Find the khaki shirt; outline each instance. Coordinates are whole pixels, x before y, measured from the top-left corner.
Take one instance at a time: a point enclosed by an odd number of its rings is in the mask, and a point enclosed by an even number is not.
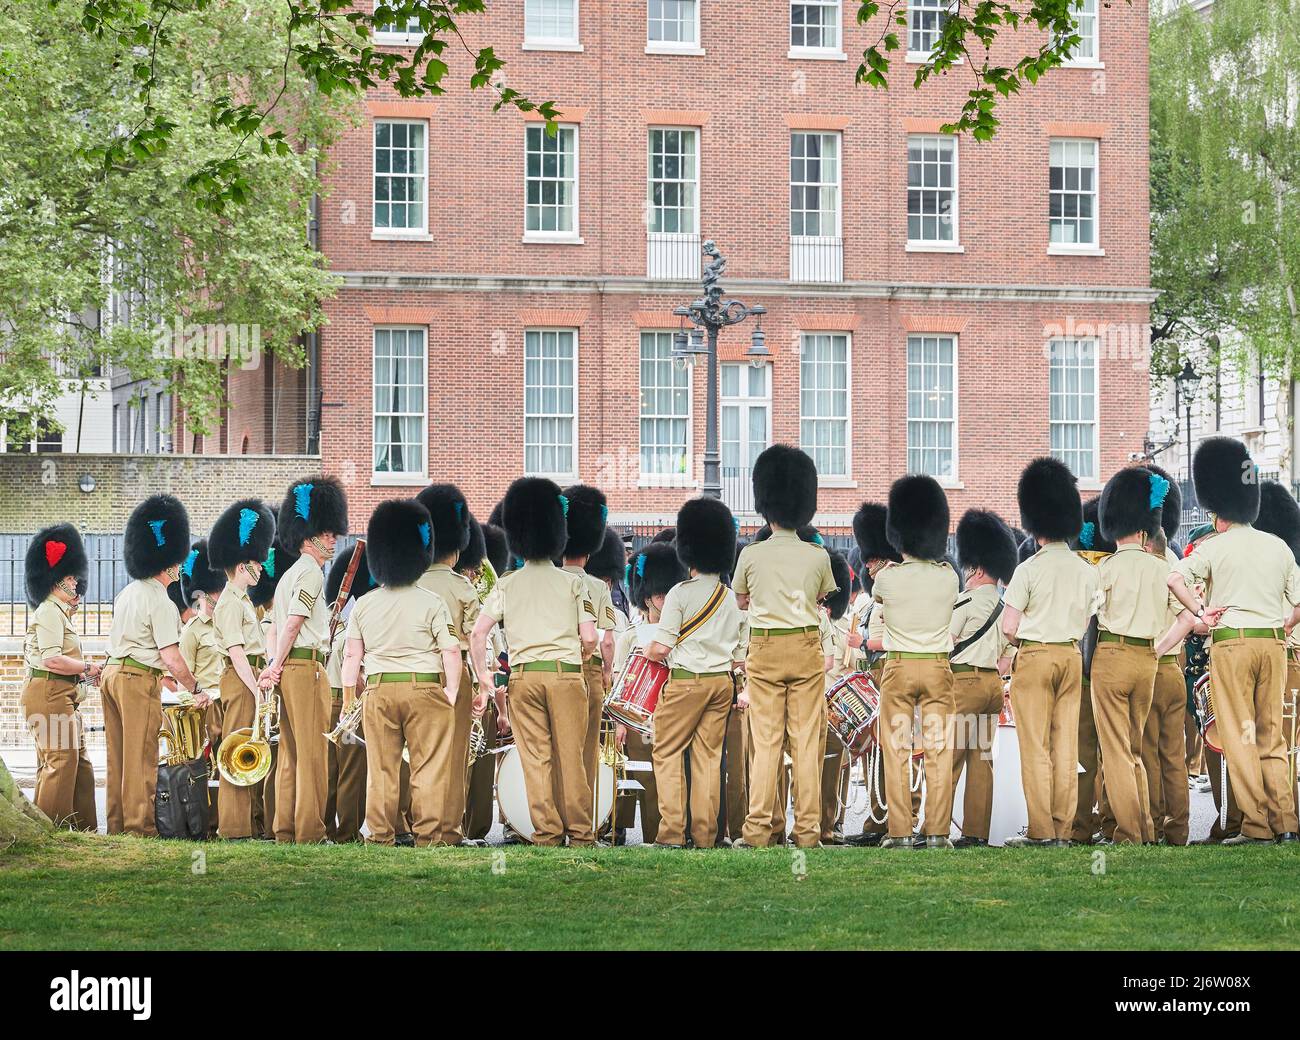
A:
[[[24,661],[29,668],[45,670],[44,661],[61,654],[82,660],[79,639],[71,623],[71,616],[66,607],[51,595],[37,607],[30,619],[24,645]]]
[[[183,627],[179,643],[180,653],[201,687],[212,696],[219,697],[218,684],[226,662],[217,645],[213,620],[197,611],[188,623]],[[188,691],[181,693],[182,700],[188,695]]]
[[[599,631],[613,631],[616,627],[615,609],[613,605],[609,587],[604,580],[587,574],[581,566],[563,566],[564,571],[582,576],[586,585],[589,598],[595,611],[595,624]]]
[[[481,611],[502,625],[509,650],[511,667],[539,661],[559,661],[582,664],[582,654],[579,625],[585,622],[596,623],[595,609],[589,597],[586,583],[580,576],[563,570],[546,561],[527,561],[523,567],[510,572],[497,582]]]
[[[229,661],[229,648],[242,644],[245,654],[250,658],[266,656],[265,636],[262,623],[258,620],[256,610],[251,603],[246,590],[239,588],[232,583],[228,583],[217,603],[213,616],[214,633],[217,651]]]
[[[293,646],[323,651],[327,650],[330,605],[324,599],[324,571],[309,554],[304,553],[285,573],[276,588],[273,601],[272,617],[278,634],[282,633],[288,618],[295,616],[305,618]]]
[[[1168,609],[1161,635],[1168,631],[1176,622],[1178,617],[1185,608],[1170,592],[1168,600]],[[1166,546],[1165,559],[1171,569],[1176,568],[1180,562],[1179,558],[1171,549]],[[1183,652],[1185,640],[1181,640],[1169,652],[1172,656]]]
[[[130,657],[142,665],[162,670],[163,664],[159,649],[180,643],[180,616],[162,584],[151,577],[132,581],[114,599],[113,618],[107,648],[109,658],[115,660]]]
[[[335,637],[326,666],[327,681],[332,690],[342,690],[342,665],[346,651],[346,644],[348,629],[348,625],[341,625],[337,631]],[[363,685],[359,678],[358,687]]]
[[[902,563],[891,564],[878,571],[873,588],[873,599],[884,606],[884,646],[887,651],[948,654],[952,645],[950,630],[953,610],[959,591],[959,579],[950,564],[905,557]]]
[[[951,635],[954,644],[974,635],[987,620],[1000,601],[997,585],[989,584],[969,590],[959,597],[952,616]],[[999,659],[1010,654],[1010,645],[1002,631],[1001,615],[980,638],[962,651],[951,656],[951,662],[983,668],[996,668]]]
[[[669,666],[699,673],[706,672],[730,671],[733,661],[743,661],[748,641],[748,623],[731,590],[725,588],[721,603],[708,620],[682,638],[681,632],[683,625],[701,610],[720,586],[717,575],[699,575],[676,585],[667,593],[661,613],[656,640],[671,649],[667,662]]]
[[[856,652],[847,646],[847,638],[852,629],[853,620],[847,612],[840,619],[832,619],[826,614],[825,621],[825,635],[823,641],[824,652],[833,658],[832,668],[826,675],[826,688],[828,689],[846,675],[856,670]]]
[[[1096,564],[1103,597],[1098,610],[1098,624],[1101,631],[1137,638],[1155,639],[1167,631],[1166,620],[1172,595],[1167,584],[1170,568],[1166,560],[1147,552],[1138,545],[1130,543],[1118,547],[1117,551]]]
[[[1300,649],[1300,623],[1289,633],[1287,640],[1287,645],[1289,649]],[[1300,582],[1300,565],[1298,565],[1296,575],[1296,580]],[[1179,643],[1179,649],[1183,645]]]
[[[1246,525],[1233,525],[1223,532],[1205,539],[1177,568],[1189,585],[1194,581],[1204,582],[1210,608],[1228,606],[1220,621],[1220,628],[1281,628],[1300,599],[1300,574],[1291,551],[1281,539]]]
[[[469,635],[473,628],[480,612],[480,605],[477,594],[472,583],[448,565],[435,563],[417,580],[416,586],[439,596],[447,606],[454,635],[462,650],[469,650]]]
[[[1004,605],[1023,613],[1017,632],[1018,639],[1045,642],[1063,642],[1081,639],[1100,598],[1100,579],[1096,568],[1071,551],[1065,542],[1049,542],[1036,553],[1018,566],[1004,594]]]
[[[453,633],[450,614],[442,597],[414,585],[398,589],[376,588],[355,602],[346,629],[347,640],[360,639],[364,645],[363,667],[368,678],[383,672],[443,673],[442,651],[459,650],[459,641]]]
[[[751,629],[815,627],[819,625],[819,600],[837,588],[832,574],[829,555],[821,546],[803,541],[791,530],[775,530],[769,539],[746,546],[740,554],[732,586],[735,594],[749,596],[748,612]]]
[[[627,658],[636,645],[637,630],[624,612],[616,608],[615,646],[615,657],[613,667],[614,676],[619,676],[626,665]]]

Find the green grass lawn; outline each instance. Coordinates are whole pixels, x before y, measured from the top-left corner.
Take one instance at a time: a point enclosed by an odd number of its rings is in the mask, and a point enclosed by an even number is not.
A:
[[[792,849],[682,852],[641,848],[570,851],[526,848],[413,850],[353,846],[298,848],[255,843],[205,845],[69,835],[45,845],[0,852],[0,949],[472,949],[843,949],[1061,949],[1300,948],[1300,851],[1293,848],[1130,848],[1105,850],[1103,873],[1092,849],[940,852],[822,849],[798,856]]]

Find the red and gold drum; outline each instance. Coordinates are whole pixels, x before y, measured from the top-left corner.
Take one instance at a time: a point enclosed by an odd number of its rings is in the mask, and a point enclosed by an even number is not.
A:
[[[634,651],[628,658],[625,668],[614,684],[604,703],[605,715],[648,737],[652,730],[652,718],[660,695],[669,678],[670,670],[666,665],[652,660]]]
[[[853,757],[857,758],[875,746],[877,739],[877,723],[880,705],[880,693],[871,672],[861,671],[845,676],[826,691],[828,728],[844,745]]]

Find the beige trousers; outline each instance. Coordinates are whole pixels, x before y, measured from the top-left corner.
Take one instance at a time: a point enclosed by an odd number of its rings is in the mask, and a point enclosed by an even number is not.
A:
[[[926,836],[948,836],[951,826],[953,771],[951,743],[954,707],[953,677],[947,658],[886,660],[881,691],[880,732],[891,838],[911,837],[912,798],[911,779],[915,713],[920,710],[925,779],[923,828]]]
[[[521,760],[534,830],[534,845],[561,845],[566,837],[573,846],[593,844],[592,797],[583,761],[584,742],[588,733],[589,703],[587,688],[581,675],[573,672],[523,671],[517,668],[511,674],[508,689],[510,715]]]
[[[1075,842],[1090,843],[1100,826],[1100,817],[1097,811],[1097,802],[1100,789],[1100,761],[1097,736],[1093,715],[1090,682],[1086,679],[1082,679],[1078,729],[1078,761],[1083,770],[1077,777],[1077,798],[1072,837]]]
[[[130,666],[109,665],[101,676],[101,693],[107,749],[107,830],[109,834],[127,833],[142,836],[157,836],[154,804],[159,762],[159,732],[162,724],[161,677]]]
[[[959,671],[953,674],[954,685],[955,721],[953,736],[953,762],[952,783],[954,792],[964,770],[966,777],[961,830],[964,836],[989,840],[993,794],[992,749],[1003,701],[1003,684],[996,670]]]
[[[220,777],[218,805],[218,834],[224,838],[244,838],[253,836],[253,786],[237,786]],[[219,684],[220,701],[224,706],[222,716],[223,733],[232,733],[240,729],[253,726],[255,720],[256,700],[232,667],[227,667],[222,674]]]
[[[1148,781],[1142,758],[1143,736],[1153,697],[1158,660],[1152,647],[1107,641],[1098,643],[1093,658],[1091,672],[1092,705],[1103,768],[1103,784],[1116,824],[1113,840],[1120,844],[1139,844],[1156,840],[1151,819]]]
[[[319,843],[326,839],[324,812],[328,788],[328,742],[325,738],[331,716],[331,694],[323,664],[311,660],[290,658],[285,663],[278,688],[280,695],[280,740],[276,776],[274,827],[276,841],[283,843]]]
[[[94,832],[97,828],[94,772],[84,747],[84,722],[76,704],[76,684],[72,680],[28,678],[24,686],[21,701],[28,728],[37,747],[38,769],[34,802],[57,826]]]
[[[327,836],[337,843],[356,843],[362,841],[361,829],[366,817],[367,762],[364,719],[358,725],[354,739],[344,738],[339,745],[328,743],[328,777],[327,794],[324,814]],[[330,731],[337,725],[342,708],[342,690],[332,697]]]
[[[716,841],[720,793],[720,773],[722,753],[733,690],[732,679],[728,675],[691,680],[671,678],[663,690],[654,715],[655,741],[652,747],[652,760],[656,778],[660,816],[656,841],[671,845],[683,845],[686,837],[687,795],[685,756],[689,750],[692,781],[689,794],[692,839],[696,848],[712,848]]]
[[[1185,735],[1186,689],[1182,667],[1176,656],[1168,656],[1159,662],[1154,687],[1153,701],[1143,734],[1142,758],[1147,777],[1154,837],[1171,845],[1187,845],[1189,835],[1189,792],[1187,780]]]
[[[1010,693],[1019,743],[1023,785],[1028,814],[1028,838],[1070,840],[1077,808],[1079,706],[1083,663],[1077,645],[1034,644],[1021,646],[1015,657]]]

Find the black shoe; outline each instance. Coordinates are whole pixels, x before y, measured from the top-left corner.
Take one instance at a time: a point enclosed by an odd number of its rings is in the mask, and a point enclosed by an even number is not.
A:
[[[394,841],[394,845],[400,847],[415,847],[415,838],[413,833],[409,832],[395,834]]]
[[[675,844],[656,841],[651,846],[655,848],[674,850],[684,850],[687,846],[684,844]]]
[[[1278,835],[1275,840],[1277,844],[1283,844],[1300,842],[1300,835],[1295,832],[1285,832]]]
[[[846,837],[845,844],[854,847],[876,847],[880,846],[885,836],[882,832],[865,832],[855,836]]]
[[[824,837],[820,843],[824,846],[842,846],[846,844],[846,840],[842,834],[834,834],[828,837]]]
[[[976,837],[962,836],[953,842],[953,848],[980,848],[989,847],[989,842],[985,839]]]

